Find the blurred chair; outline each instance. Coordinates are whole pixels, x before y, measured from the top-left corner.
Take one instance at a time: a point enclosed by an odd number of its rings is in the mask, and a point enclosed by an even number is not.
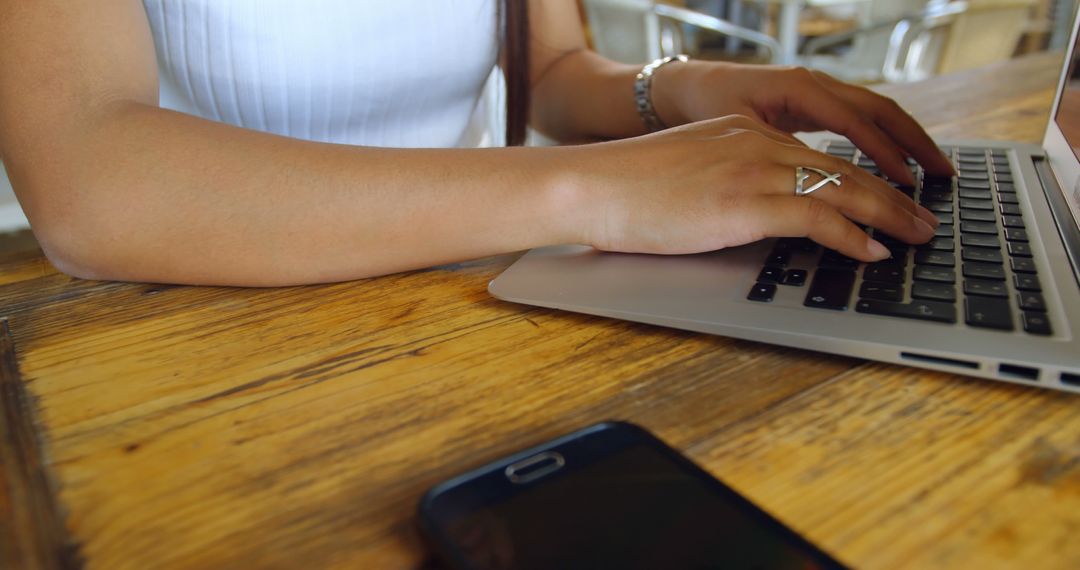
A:
[[[931,5],[923,18],[903,21],[894,29],[890,43],[890,53],[884,68],[885,79],[891,82],[915,81],[935,75],[961,71],[1011,59],[1026,29],[1035,0],[967,0],[955,2],[939,2]]]
[[[859,26],[855,29],[810,39],[804,46],[802,64],[827,72],[842,79],[859,83],[879,82],[883,80],[883,70],[889,48],[892,31],[900,21],[918,14],[927,7],[928,0],[871,0],[862,9]],[[820,54],[823,49],[842,46],[839,55]]]
[[[1031,8],[1036,0],[973,0],[961,1],[931,0],[922,11],[894,20],[871,24],[850,32],[810,40],[806,47],[806,64],[829,72],[849,81],[871,82],[883,79],[890,82],[915,81],[939,74],[954,72],[1008,59],[1013,55],[1026,28]],[[856,67],[853,61],[833,56],[822,56],[818,53],[827,47],[852,42],[849,58],[860,48],[859,37],[888,32],[887,46],[878,63],[876,52],[872,57],[864,54],[864,66]]]
[[[733,24],[726,20],[681,7],[649,0],[581,0],[595,50],[606,57],[627,63],[641,63],[668,56],[686,52],[684,26],[735,38],[760,47],[768,52],[770,61],[774,61],[779,51],[779,45],[775,39],[761,32]]]

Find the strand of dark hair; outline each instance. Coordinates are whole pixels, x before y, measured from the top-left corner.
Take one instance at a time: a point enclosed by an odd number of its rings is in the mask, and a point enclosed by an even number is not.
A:
[[[505,137],[507,146],[520,146],[525,143],[530,103],[529,40],[529,23],[528,0],[504,0],[505,20],[505,39],[504,37],[506,92],[506,126]]]

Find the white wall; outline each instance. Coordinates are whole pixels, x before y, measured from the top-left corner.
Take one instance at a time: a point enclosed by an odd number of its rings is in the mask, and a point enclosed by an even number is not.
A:
[[[0,164],[0,232],[6,232],[28,228],[29,224],[16,199],[2,164]]]

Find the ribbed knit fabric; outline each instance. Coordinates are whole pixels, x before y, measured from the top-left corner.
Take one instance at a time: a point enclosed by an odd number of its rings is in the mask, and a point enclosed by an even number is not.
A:
[[[437,147],[468,146],[478,143],[477,121],[486,119],[484,112],[475,112],[485,84],[496,63],[498,48],[495,0],[144,0],[159,62],[163,106],[229,124],[308,140],[385,147]]]

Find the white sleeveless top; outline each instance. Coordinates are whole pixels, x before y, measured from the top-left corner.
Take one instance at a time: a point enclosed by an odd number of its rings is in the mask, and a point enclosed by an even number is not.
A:
[[[476,146],[488,114],[477,107],[484,87],[495,66],[499,45],[495,0],[143,0],[158,53],[162,106],[229,124],[307,140],[384,147],[435,147]]]

